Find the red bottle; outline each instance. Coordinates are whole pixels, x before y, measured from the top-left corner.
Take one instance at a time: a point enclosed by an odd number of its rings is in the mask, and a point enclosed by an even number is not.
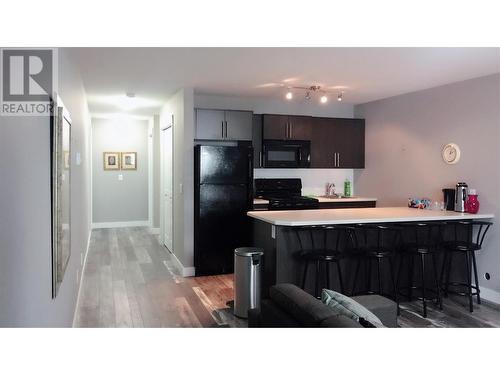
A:
[[[469,189],[469,192],[466,204],[466,210],[468,213],[475,214],[479,211],[480,204],[477,198],[478,197],[477,193],[475,189]]]

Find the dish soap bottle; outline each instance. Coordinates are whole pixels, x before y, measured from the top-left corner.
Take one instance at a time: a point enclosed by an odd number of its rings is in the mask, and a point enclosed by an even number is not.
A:
[[[344,196],[347,197],[351,197],[351,183],[349,179],[347,177],[344,183]]]

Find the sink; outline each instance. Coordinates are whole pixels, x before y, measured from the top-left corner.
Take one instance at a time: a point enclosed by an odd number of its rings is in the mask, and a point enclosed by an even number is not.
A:
[[[341,196],[335,195],[330,196],[328,195],[323,195],[319,197],[321,198],[336,199],[340,199],[355,198],[354,196],[350,197]]]

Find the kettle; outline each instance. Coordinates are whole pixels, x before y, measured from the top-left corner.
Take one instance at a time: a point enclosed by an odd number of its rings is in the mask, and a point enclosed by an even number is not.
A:
[[[455,211],[458,212],[466,212],[466,203],[468,195],[468,185],[464,182],[459,182],[456,184],[455,199]]]

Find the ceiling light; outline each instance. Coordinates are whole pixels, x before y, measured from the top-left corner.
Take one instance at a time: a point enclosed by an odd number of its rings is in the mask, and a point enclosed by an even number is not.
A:
[[[340,92],[337,97],[337,99],[339,102],[342,101],[343,97],[343,92]]]
[[[291,100],[293,97],[293,93],[290,91],[288,91],[285,96],[287,100]]]
[[[322,103],[326,103],[328,101],[328,97],[326,95],[322,95],[324,96],[321,96],[320,101]]]
[[[136,96],[135,93],[127,92],[129,93],[118,95],[102,96],[98,96],[90,97],[90,100],[103,104],[107,104],[118,108],[122,111],[130,111],[142,108],[155,107],[160,107],[162,103],[158,101]]]

